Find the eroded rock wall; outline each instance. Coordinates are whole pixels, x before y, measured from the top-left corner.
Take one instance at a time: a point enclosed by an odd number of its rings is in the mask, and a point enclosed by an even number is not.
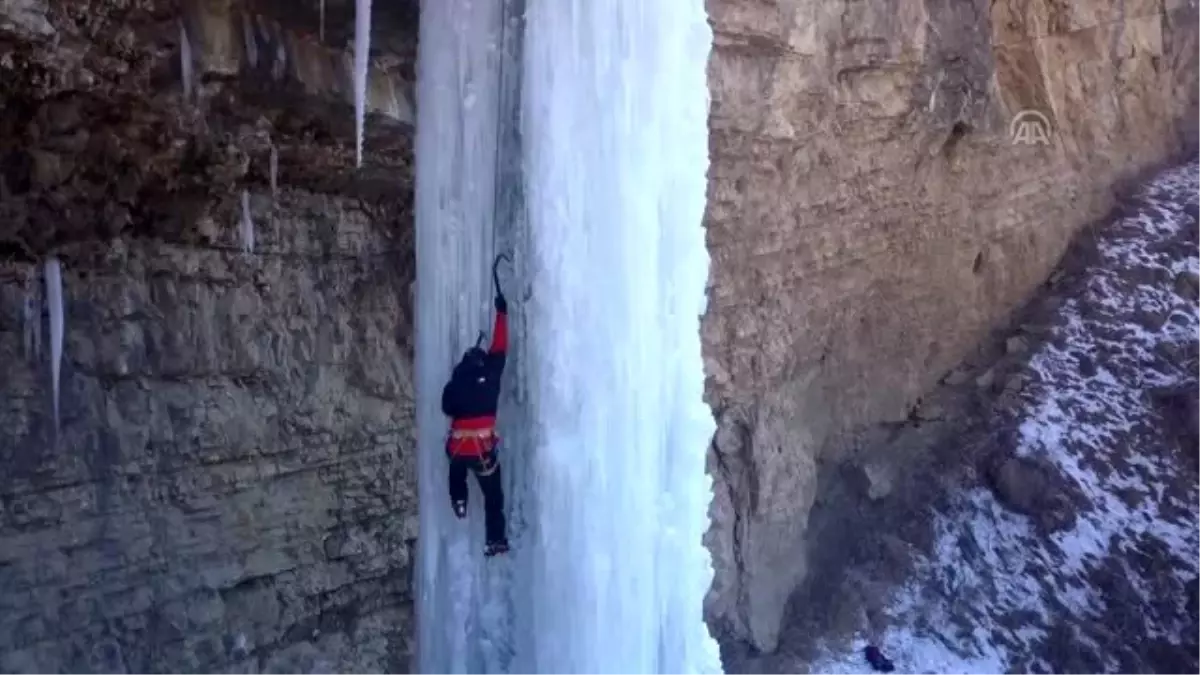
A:
[[[43,672],[268,671],[405,672],[413,649],[412,558],[417,534],[411,341],[412,317],[411,131],[396,105],[397,79],[412,68],[400,56],[372,69],[372,107],[364,166],[355,167],[343,48],[351,3],[330,1],[326,45],[316,37],[317,3],[270,17],[247,11],[247,3],[206,0],[15,0],[0,7],[0,362],[0,670]],[[48,330],[41,265],[51,255],[62,261],[66,324],[61,383],[61,429],[53,429]],[[180,87],[181,18],[193,45],[194,90]],[[248,253],[240,234],[243,192],[248,195],[255,240]],[[391,27],[390,39],[412,43],[415,26]],[[246,43],[237,38],[243,25],[254,30]]]
[[[875,423],[903,420],[923,392],[1041,282],[1076,230],[1109,210],[1115,182],[1192,148],[1196,138],[1196,4],[1179,0],[966,0],[708,0],[716,41],[709,69],[712,97],[708,240],[713,260],[709,312],[703,325],[711,401],[720,425],[709,460],[716,481],[710,544],[718,574],[707,602],[710,619],[730,634],[772,650],[787,599],[806,576],[806,522],[816,491],[817,463],[852,444],[855,432]],[[1050,122],[1049,145],[1013,143],[1009,122],[1022,110],[1037,110]]]
[[[39,306],[41,342],[26,347],[25,294],[41,302],[41,271],[26,263],[0,262],[0,356],[7,374],[0,382],[0,450],[0,668],[9,671],[151,672],[180,670],[405,672],[412,647],[411,564],[417,530],[411,374],[411,261],[393,235],[393,212],[367,212],[352,200],[286,191],[275,205],[263,194],[252,199],[257,241],[253,255],[239,251],[237,210],[215,211],[208,217],[212,240],[204,246],[145,240],[117,240],[99,254],[82,247],[62,249],[66,323],[62,384],[62,428],[56,439],[52,423],[46,320]]]

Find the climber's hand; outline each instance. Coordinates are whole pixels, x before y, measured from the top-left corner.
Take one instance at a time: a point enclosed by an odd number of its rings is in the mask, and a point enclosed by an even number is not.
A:
[[[507,313],[507,303],[506,299],[503,294],[497,294],[495,298],[494,305],[497,312],[502,313]]]

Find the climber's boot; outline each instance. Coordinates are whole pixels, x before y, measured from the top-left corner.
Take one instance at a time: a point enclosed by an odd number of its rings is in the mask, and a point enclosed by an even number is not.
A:
[[[491,557],[505,553],[510,549],[507,540],[503,540],[488,542],[485,548],[485,557]]]

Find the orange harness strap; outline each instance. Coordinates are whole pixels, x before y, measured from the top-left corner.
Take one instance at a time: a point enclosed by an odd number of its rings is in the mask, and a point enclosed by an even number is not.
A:
[[[458,439],[464,439],[473,438],[477,439],[492,438],[496,435],[494,429],[489,428],[487,429],[452,429],[450,433],[451,438]]]
[[[481,456],[494,447],[497,437],[494,428],[484,428],[482,429],[451,429],[448,446],[451,454],[457,456]]]

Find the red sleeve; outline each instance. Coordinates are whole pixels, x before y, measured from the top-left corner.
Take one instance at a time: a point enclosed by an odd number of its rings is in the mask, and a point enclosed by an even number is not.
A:
[[[494,354],[501,353],[505,353],[507,349],[508,337],[507,314],[502,312],[497,312],[494,324],[492,341],[489,352]]]

